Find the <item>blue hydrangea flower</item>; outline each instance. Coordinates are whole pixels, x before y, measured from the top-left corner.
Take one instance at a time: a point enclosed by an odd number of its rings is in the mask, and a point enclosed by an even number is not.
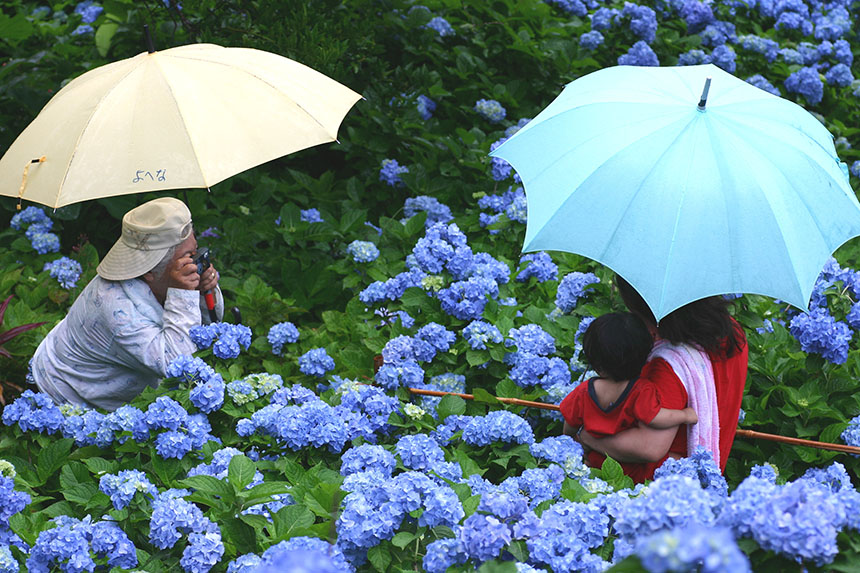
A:
[[[508,178],[512,172],[512,166],[505,160],[499,157],[490,157],[491,175],[494,181],[502,181]],[[494,151],[508,139],[507,137],[502,137],[502,138],[492,143],[490,147],[490,152]]]
[[[512,538],[510,527],[492,516],[476,513],[464,520],[459,537],[466,554],[478,563],[494,559],[499,556],[501,550],[511,542]]]
[[[42,433],[53,434],[59,432],[63,427],[65,419],[62,413],[47,394],[34,392],[26,389],[14,402],[3,408],[2,415],[2,421],[7,426],[15,424],[24,432],[34,431]]]
[[[746,82],[773,95],[777,96],[781,95],[778,89],[771,84],[766,78],[759,74],[754,74],[756,75],[751,76],[746,79]]]
[[[698,480],[702,488],[712,492],[724,498],[728,496],[728,485],[715,461],[711,452],[702,446],[698,446],[692,456],[679,459],[668,458],[654,473],[654,479],[669,475],[684,475]]]
[[[42,232],[49,232],[53,225],[53,221],[45,213],[43,208],[34,206],[29,206],[17,213],[11,218],[10,225],[11,228],[17,230],[28,230],[31,228],[36,228]]]
[[[217,375],[204,382],[197,383],[190,391],[190,400],[194,406],[204,413],[210,413],[221,408],[224,401],[225,385],[223,380],[220,375]]]
[[[626,2],[621,12],[622,18],[630,17],[630,30],[641,39],[634,46],[637,55],[635,57],[641,62],[644,54],[648,52],[653,55],[654,53],[649,46],[647,50],[641,47],[636,48],[640,43],[646,47],[655,40],[656,36],[657,24],[656,14],[654,10],[649,7],[635,4],[630,2]],[[652,64],[643,63],[637,64],[631,64],[628,62],[622,62],[619,57],[619,65],[660,65],[656,63]]]
[[[432,30],[438,33],[440,37],[452,36],[455,35],[455,31],[448,21],[442,17],[436,16],[431,19],[424,27]]]
[[[379,174],[379,180],[393,187],[398,187],[403,185],[401,174],[410,172],[409,171],[408,167],[399,165],[396,159],[384,159],[381,164],[381,168]]]
[[[812,67],[804,67],[799,70],[790,74],[784,83],[786,90],[790,93],[795,93],[804,97],[810,105],[817,105],[823,99],[823,85],[818,70]]]
[[[77,5],[74,10],[74,13],[80,15],[81,19],[84,24],[91,24],[103,13],[103,7],[92,0],[84,0]]]
[[[845,508],[833,494],[818,484],[801,479],[772,490],[771,495],[763,500],[758,511],[751,515],[750,529],[753,537],[763,549],[782,553],[798,562],[811,561],[819,565],[830,563],[838,552],[836,537],[846,518]]]
[[[845,87],[851,85],[854,80],[854,77],[849,66],[839,63],[828,70],[825,75],[825,80],[827,84],[836,87]]]
[[[299,365],[301,373],[312,376],[322,377],[328,372],[334,369],[335,363],[333,359],[329,356],[324,348],[315,348],[307,352],[299,358]]]
[[[346,451],[341,457],[341,463],[340,474],[346,476],[355,473],[373,470],[379,471],[383,475],[387,477],[391,476],[396,466],[396,459],[392,453],[380,446],[368,444],[364,444],[352,448]]]
[[[693,524],[712,525],[720,507],[722,498],[701,488],[698,480],[682,475],[669,475],[656,480],[643,490],[643,495],[633,498],[617,507],[614,527],[620,538],[615,548],[615,558],[623,558],[632,553],[636,538],[647,536],[662,530],[677,527],[685,527]]]
[[[500,410],[491,412],[484,416],[473,417],[464,427],[462,437],[463,441],[471,445],[480,446],[485,446],[495,442],[526,444],[534,443],[534,434],[532,428],[525,419],[511,412]]]
[[[417,102],[417,110],[422,119],[426,121],[430,119],[436,107],[436,103],[428,97],[424,95],[418,95],[416,100]]]
[[[505,345],[509,347],[516,346],[518,352],[527,353],[539,356],[546,356],[555,352],[555,339],[538,324],[528,324],[518,328],[509,329],[508,336],[510,340],[506,340]]]
[[[487,350],[487,342],[497,344],[502,342],[503,337],[498,328],[487,322],[480,320],[475,320],[470,323],[462,330],[462,334],[472,349],[481,350]]]
[[[448,287],[440,290],[437,294],[442,310],[448,314],[462,320],[475,320],[480,318],[486,305],[488,296],[494,298],[498,297],[498,282],[482,277],[471,277],[466,280],[451,283]]]
[[[419,387],[424,378],[424,371],[414,360],[404,361],[406,362],[383,364],[375,375],[375,381],[387,389],[392,390],[402,386],[408,388],[415,387]]]
[[[284,344],[290,344],[296,342],[299,338],[300,334],[296,326],[291,322],[282,322],[272,326],[269,331],[267,338],[272,348],[273,355],[281,355]]]
[[[749,560],[739,548],[730,530],[719,527],[708,527],[696,524],[690,526],[661,531],[636,540],[635,553],[640,559],[644,568],[651,573],[664,573],[695,570],[703,572],[714,573],[729,571],[742,573],[751,571]]]
[[[154,498],[158,493],[157,489],[148,479],[145,473],[138,470],[122,470],[116,474],[106,474],[102,476],[99,481],[99,489],[104,493],[109,496],[115,509],[120,510],[126,507],[137,493],[142,493],[148,495],[150,499]]]
[[[740,44],[743,49],[764,55],[767,62],[772,63],[776,58],[779,52],[779,45],[776,41],[758,36],[752,35],[745,35],[738,38]]]
[[[423,569],[428,573],[444,573],[450,567],[464,564],[468,560],[468,556],[462,543],[459,538],[443,538],[432,542],[427,545],[425,555],[422,562]]]
[[[31,501],[30,495],[24,492],[14,490],[14,478],[3,475],[0,478],[0,529],[8,529],[10,517],[22,511]]]
[[[503,121],[506,115],[506,110],[497,100],[479,99],[475,104],[474,109],[479,115],[493,123],[497,123]]]
[[[581,35],[579,39],[579,45],[584,49],[590,51],[594,51],[601,45],[604,43],[604,36],[598,30],[592,30]]]
[[[801,348],[804,352],[821,354],[825,359],[836,364],[842,364],[846,362],[850,343],[852,336],[852,331],[846,323],[836,320],[823,308],[816,308],[807,313],[800,313],[792,319],[789,325],[789,332],[800,342]]]
[[[422,211],[427,213],[427,218],[425,221],[425,227],[430,227],[437,223],[447,223],[454,218],[449,207],[440,202],[434,197],[423,195],[420,196],[410,197],[405,200],[403,209],[405,217],[409,218]]]
[[[538,282],[545,282],[551,280],[557,280],[558,274],[558,267],[553,261],[548,253],[542,251],[537,253],[529,254],[522,256],[520,260],[520,265],[527,263],[524,269],[516,276],[516,281],[520,282],[524,282],[532,277],[536,278]]]
[[[426,434],[414,434],[401,437],[396,444],[395,448],[403,463],[404,467],[416,470],[423,470],[428,469],[443,461],[444,463],[444,452],[435,440]]]
[[[35,231],[37,232],[31,232],[32,227],[27,232],[27,238],[30,240],[32,248],[40,254],[44,254],[58,252],[60,249],[60,243],[59,238],[55,233]]]
[[[347,247],[347,253],[353,258],[354,262],[361,263],[373,262],[380,254],[376,245],[369,241],[353,240]]]
[[[578,271],[566,274],[558,285],[555,304],[563,313],[568,313],[575,309],[578,303],[580,298],[586,294],[586,287],[591,284],[595,284],[601,281],[592,273],[582,273]]]
[[[305,222],[312,223],[323,223],[324,221],[322,218],[319,210],[315,208],[312,208],[304,210],[300,210],[300,220]]]
[[[710,4],[696,0],[687,0],[683,5],[680,11],[681,18],[686,22],[688,33],[693,34],[699,33],[709,24],[715,20]]]
[[[349,572],[353,570],[347,561],[343,553],[337,545],[333,545],[322,539],[304,536],[297,536],[278,543],[270,547],[262,554],[259,567],[254,573],[336,573]]]
[[[561,501],[548,508],[539,519],[529,519],[523,520],[515,526],[515,534],[526,539],[531,562],[548,565],[552,571],[602,571],[609,565],[599,557],[591,553],[589,549],[602,545],[609,532],[609,517],[598,507],[588,504]]]
[[[851,419],[845,429],[840,436],[845,444],[853,446],[860,446],[860,415]]]
[[[620,13],[617,9],[602,7],[597,9],[594,13],[589,15],[592,30],[606,30],[612,27],[618,18]]]
[[[217,528],[213,526],[202,532],[193,532],[188,535],[188,543],[183,552],[180,561],[180,566],[187,572],[206,572],[219,562],[225,551],[220,532]]]
[[[64,256],[59,259],[45,264],[43,270],[50,271],[50,276],[58,281],[62,288],[67,289],[71,289],[75,287],[82,271],[81,265],[76,261]]]

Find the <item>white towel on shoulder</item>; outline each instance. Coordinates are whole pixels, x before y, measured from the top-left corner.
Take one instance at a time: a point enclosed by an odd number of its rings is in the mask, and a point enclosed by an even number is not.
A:
[[[673,344],[663,339],[656,343],[649,356],[649,360],[656,357],[665,360],[672,368],[685,387],[688,395],[688,405],[696,411],[698,418],[697,424],[687,426],[688,446],[688,456],[694,452],[697,446],[702,445],[712,452],[716,464],[720,466],[720,453],[719,444],[720,428],[719,415],[712,364],[707,353],[695,346],[684,344]]]

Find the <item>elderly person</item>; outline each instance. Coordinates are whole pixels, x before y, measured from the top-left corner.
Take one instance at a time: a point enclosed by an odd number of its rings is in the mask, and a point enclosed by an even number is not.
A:
[[[197,249],[190,212],[184,203],[175,198],[160,198],[148,202],[126,213],[122,221],[122,235],[97,267],[97,275],[84,289],[63,320],[52,329],[36,350],[31,365],[33,378],[40,390],[48,394],[57,402],[114,410],[134,398],[148,386],[157,386],[171,361],[178,356],[192,353],[197,349],[189,335],[190,329],[209,316],[201,293],[214,289],[216,296],[216,314],[223,317],[223,299],[217,286],[219,275],[212,266],[201,276],[193,259]]]

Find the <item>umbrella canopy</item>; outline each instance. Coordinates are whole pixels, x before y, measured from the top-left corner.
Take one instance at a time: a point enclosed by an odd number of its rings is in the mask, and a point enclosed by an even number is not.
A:
[[[838,159],[830,132],[801,106],[758,89],[712,65],[666,68],[623,66],[606,68],[571,82],[547,108],[491,154],[511,162],[524,183],[528,205],[528,221],[523,251],[558,250],[580,254],[600,262],[620,274],[643,296],[658,320],[688,302],[716,294],[751,293],[770,295],[805,309],[817,276],[831,253],[848,239],[860,235],[860,206],[849,184],[847,168]],[[712,78],[706,102],[700,102],[707,79]]]
[[[286,154],[315,145],[336,140],[338,127],[347,112],[361,96],[348,88],[302,64],[268,52],[243,48],[229,48],[208,44],[195,44],[140,55],[94,69],[73,80],[55,95],[0,159],[0,194],[37,202],[54,208],[85,200],[155,190],[209,187],[237,173]],[[44,162],[30,165],[43,156]]]

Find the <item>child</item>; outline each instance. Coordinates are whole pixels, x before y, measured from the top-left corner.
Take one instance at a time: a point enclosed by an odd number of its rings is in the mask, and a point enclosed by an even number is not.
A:
[[[562,401],[560,408],[565,420],[565,434],[574,434],[582,427],[597,438],[612,435],[640,423],[658,429],[666,429],[685,424],[693,424],[699,421],[692,407],[681,410],[661,408],[658,388],[652,381],[637,378],[653,346],[653,339],[643,321],[632,313],[607,313],[592,322],[583,335],[583,353],[586,361],[598,375],[579,385]],[[645,464],[623,463],[624,471],[636,481],[644,481]],[[605,458],[601,453],[591,451],[586,458],[589,465],[599,467]]]

